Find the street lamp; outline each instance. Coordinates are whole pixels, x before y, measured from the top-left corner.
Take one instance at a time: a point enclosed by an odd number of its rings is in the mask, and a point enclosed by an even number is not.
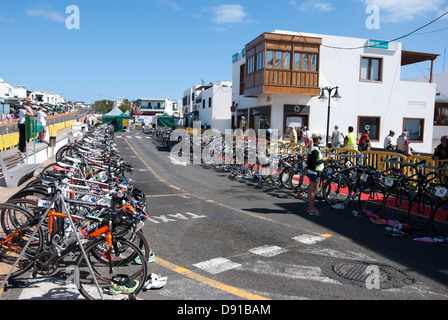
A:
[[[327,122],[326,143],[326,147],[328,147],[329,139],[329,131],[330,119],[331,99],[332,99],[336,102],[343,98],[339,95],[338,90],[339,87],[323,87],[325,88],[321,88],[321,94],[319,98],[317,99],[323,103],[328,100],[328,109]],[[328,92],[328,96],[332,98],[330,99],[329,100],[325,94],[325,92]],[[332,97],[332,94],[333,91],[335,91],[333,95]]]

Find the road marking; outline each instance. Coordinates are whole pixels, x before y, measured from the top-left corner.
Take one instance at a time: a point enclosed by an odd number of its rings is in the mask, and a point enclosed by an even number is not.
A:
[[[174,165],[180,165],[186,167],[187,163],[186,162],[182,162],[175,159],[170,156],[167,156],[171,161]]]
[[[241,264],[235,263],[225,258],[219,257],[220,258],[216,258],[201,262],[192,265],[207,272],[215,275],[241,266]]]
[[[187,269],[176,265],[169,262],[158,257],[156,259],[156,263],[169,269],[175,272],[188,277],[192,279],[211,286],[213,287],[232,294],[241,298],[252,300],[270,300],[270,299],[233,287],[214,280],[198,274]]]
[[[258,247],[248,250],[248,251],[254,254],[259,255],[265,257],[272,257],[277,255],[288,251],[287,249],[273,245],[267,245]]]
[[[298,236],[292,238],[293,240],[306,244],[314,244],[318,242],[323,241],[325,238],[321,236],[318,236],[309,234],[306,234]]]

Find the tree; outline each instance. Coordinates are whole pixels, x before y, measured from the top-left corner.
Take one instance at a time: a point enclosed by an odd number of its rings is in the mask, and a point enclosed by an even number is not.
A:
[[[101,114],[105,114],[109,112],[113,109],[114,105],[114,102],[110,100],[98,100],[100,101],[96,101],[92,104],[91,109],[96,113]]]

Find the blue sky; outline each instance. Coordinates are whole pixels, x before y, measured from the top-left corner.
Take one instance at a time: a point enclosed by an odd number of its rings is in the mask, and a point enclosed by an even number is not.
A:
[[[23,85],[29,89],[63,94],[66,99],[90,102],[103,99],[127,98],[131,100],[143,97],[181,99],[185,89],[202,82],[232,80],[232,55],[242,49],[244,45],[264,32],[272,32],[276,29],[372,39],[389,40],[402,36],[430,22],[448,11],[448,0],[279,0],[275,1],[259,0],[237,0],[233,1],[213,0],[130,0],[125,1],[105,0],[24,0],[18,1],[0,0],[0,32],[2,45],[0,51],[0,78],[14,85]],[[435,73],[443,72],[444,51],[448,44],[448,15],[443,18],[412,35],[401,40],[405,50],[442,54],[435,62]],[[429,73],[429,62],[403,68],[403,75],[410,77],[417,77]],[[79,7],[80,29],[68,29],[65,24],[72,12],[65,11],[70,4]],[[375,5],[379,10],[380,16],[379,29],[370,29],[365,26],[370,15],[365,10],[370,5]]]

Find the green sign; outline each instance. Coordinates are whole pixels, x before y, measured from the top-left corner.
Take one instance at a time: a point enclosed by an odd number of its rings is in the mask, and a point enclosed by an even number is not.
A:
[[[376,40],[370,39],[369,42],[369,47],[372,48],[388,50],[389,48],[389,42],[387,41],[380,40]]]

